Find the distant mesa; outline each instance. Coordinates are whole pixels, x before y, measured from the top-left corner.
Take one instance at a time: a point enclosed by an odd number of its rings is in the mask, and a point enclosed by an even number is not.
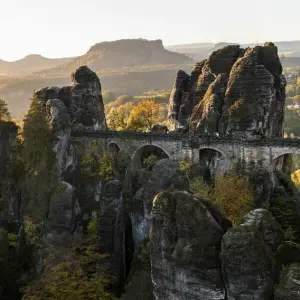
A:
[[[95,70],[99,70],[111,68],[137,67],[153,65],[174,65],[192,63],[193,61],[191,58],[184,54],[176,53],[165,49],[162,40],[129,39],[124,39],[115,41],[98,43],[91,47],[85,55],[77,57],[65,64],[51,71],[61,73],[62,71],[70,73],[76,68],[82,65],[85,65]]]

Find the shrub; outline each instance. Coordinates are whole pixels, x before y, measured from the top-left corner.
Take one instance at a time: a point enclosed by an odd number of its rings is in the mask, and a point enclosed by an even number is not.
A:
[[[253,194],[253,190],[250,184],[249,180],[247,176],[240,176],[232,173],[222,177],[217,177],[215,181],[214,186],[211,193],[211,199],[227,218],[231,220],[234,225],[240,224],[244,215],[248,213],[252,208],[254,199]]]
[[[193,195],[199,198],[208,198],[210,193],[211,189],[206,183],[203,178],[204,177],[196,177],[190,181],[190,188]]]

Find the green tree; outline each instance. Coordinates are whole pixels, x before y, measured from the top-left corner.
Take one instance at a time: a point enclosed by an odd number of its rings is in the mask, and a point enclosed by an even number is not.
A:
[[[111,109],[107,116],[108,122],[108,127],[112,130],[117,130],[121,131],[127,129],[128,125],[128,119],[133,108],[133,107],[132,103],[127,103],[125,104],[120,106],[116,108],[114,107]]]
[[[204,177],[195,177],[197,178],[193,178],[190,182],[190,188],[193,195],[199,198],[209,198],[209,194],[211,190],[211,189],[206,183],[203,178]]]
[[[74,243],[73,247],[69,251],[59,252],[52,252],[51,264],[45,267],[42,274],[26,286],[23,291],[24,293],[23,300],[53,299],[60,300],[94,300],[103,299],[111,300],[115,299],[111,293],[106,290],[107,286],[111,285],[113,278],[107,275],[106,271],[107,267],[106,262],[108,261],[106,256],[97,252],[98,232],[98,220],[92,220],[87,227],[87,235],[83,240],[78,243]]]
[[[24,149],[23,151],[26,176],[26,189],[27,189],[31,213],[35,214],[35,217],[44,219],[48,212],[50,199],[58,187],[58,173],[55,154],[53,150],[53,145],[54,137],[47,123],[45,112],[43,108],[36,98],[34,98],[31,103],[28,113],[25,118],[23,131],[24,143],[23,141]]]
[[[10,112],[9,112],[7,104],[4,100],[0,99],[0,120],[10,120],[11,118]]]

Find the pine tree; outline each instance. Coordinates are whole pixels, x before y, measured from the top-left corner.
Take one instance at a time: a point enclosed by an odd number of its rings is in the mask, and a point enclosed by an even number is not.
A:
[[[43,218],[47,215],[50,198],[54,192],[58,185],[58,173],[55,154],[53,150],[53,145],[54,137],[46,121],[46,114],[44,109],[36,98],[33,98],[29,111],[24,120],[24,129],[23,133],[24,139],[24,158],[26,174],[26,184],[29,196],[29,200],[33,206],[32,207],[37,218]]]
[[[7,104],[4,100],[0,99],[0,120],[10,120],[11,118],[11,116],[7,106]]]

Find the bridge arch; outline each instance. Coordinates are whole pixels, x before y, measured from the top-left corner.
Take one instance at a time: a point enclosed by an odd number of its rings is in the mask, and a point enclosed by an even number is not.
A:
[[[285,172],[289,172],[291,168],[292,164],[293,155],[299,155],[299,153],[292,151],[284,151],[282,152],[277,154],[276,156],[272,158],[268,167],[268,171],[273,172],[271,171],[278,170],[282,170]]]
[[[137,170],[143,167],[143,160],[151,155],[153,155],[157,156],[158,160],[164,159],[166,158],[170,158],[171,156],[169,152],[161,147],[155,144],[147,144],[140,147],[133,153],[132,158],[132,167],[136,170]]]
[[[116,156],[120,153],[121,149],[119,145],[115,142],[110,142],[107,146],[107,150],[111,156]]]
[[[90,151],[97,153],[99,153],[102,149],[101,150],[102,143],[98,140],[93,140],[89,143],[89,147],[88,145]]]
[[[219,175],[225,174],[223,173],[232,167],[229,162],[229,161],[225,152],[217,147],[212,146],[208,145],[204,145],[199,148],[199,165],[209,169],[211,177],[213,178]]]

